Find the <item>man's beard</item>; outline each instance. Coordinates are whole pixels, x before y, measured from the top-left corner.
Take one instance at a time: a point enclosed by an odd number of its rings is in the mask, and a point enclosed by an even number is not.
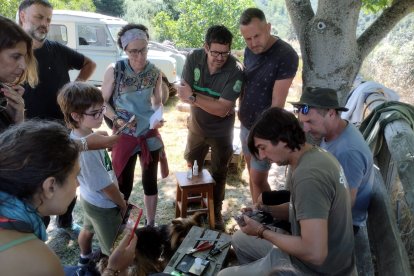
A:
[[[41,33],[37,30],[39,29],[31,29],[29,33],[31,37],[35,40],[39,42],[43,42],[46,38],[47,37],[47,33]]]

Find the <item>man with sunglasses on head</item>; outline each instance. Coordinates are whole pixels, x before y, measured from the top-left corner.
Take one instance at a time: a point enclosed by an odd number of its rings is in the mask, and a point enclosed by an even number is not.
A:
[[[352,215],[355,235],[361,226],[366,226],[367,211],[374,182],[374,165],[372,152],[358,129],[352,124],[341,118],[340,112],[349,110],[339,105],[336,91],[330,88],[306,87],[303,92],[299,102],[290,102],[295,107],[298,114],[298,118],[302,122],[304,131],[308,133],[314,138],[321,141],[321,147],[334,155],[342,166],[350,188],[350,192],[352,203]]]
[[[63,122],[64,117],[57,103],[57,95],[60,88],[70,81],[69,70],[75,69],[80,70],[77,80],[84,81],[88,79],[95,69],[96,65],[93,61],[81,54],[57,42],[48,40],[47,37],[49,31],[53,9],[52,5],[46,0],[23,0],[19,7],[19,24],[33,40],[34,53],[38,65],[39,83],[35,88],[25,85],[25,92],[23,96],[26,108],[25,118],[34,118],[60,120]],[[76,200],[75,198],[65,214],[58,217],[56,225],[60,228],[68,228],[72,227],[72,213]],[[48,225],[49,221],[47,217],[44,224]],[[82,142],[85,149],[86,142]],[[78,232],[79,228],[74,231]]]
[[[221,213],[225,192],[226,179],[228,168],[233,152],[233,130],[235,119],[234,107],[243,85],[243,75],[242,66],[235,57],[231,55],[232,34],[227,28],[221,25],[215,25],[208,29],[205,38],[204,48],[194,50],[187,58],[183,71],[181,85],[177,86],[178,95],[181,100],[191,105],[191,111],[188,126],[187,144],[184,156],[188,164],[192,165],[196,159],[200,169],[211,147],[211,173],[216,183],[213,191],[216,229],[224,231],[224,224]]]
[[[247,137],[250,129],[262,112],[270,107],[284,107],[288,92],[298,67],[298,56],[294,49],[287,43],[278,37],[271,35],[271,25],[266,20],[264,13],[260,9],[254,8],[248,8],[242,14],[239,21],[240,27],[240,31],[247,45],[244,55],[245,79],[245,87],[240,98],[240,106],[238,114],[241,124],[241,131],[240,136],[244,154],[249,173],[249,181],[253,204],[257,201],[259,194],[264,191],[270,191],[270,187],[267,179],[270,166],[270,162],[258,160],[252,156],[247,147]]]
[[[232,234],[232,246],[235,251],[240,266],[233,266],[219,272],[218,276],[236,276],[267,275],[275,267],[293,266],[298,272],[293,275],[355,275],[354,240],[352,229],[351,203],[347,181],[342,168],[333,155],[318,147],[307,143],[305,134],[298,121],[292,113],[280,108],[272,107],[265,111],[252,127],[248,139],[248,146],[253,155],[260,160],[267,160],[280,166],[290,165],[291,177],[286,181],[291,193],[289,202],[271,207],[272,217],[277,220],[288,220],[291,224],[291,234],[275,231],[244,214],[239,221],[240,230]]]

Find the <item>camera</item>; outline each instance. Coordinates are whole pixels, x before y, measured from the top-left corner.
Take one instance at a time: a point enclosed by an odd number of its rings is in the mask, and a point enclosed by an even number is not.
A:
[[[244,220],[243,215],[245,215],[254,220],[262,224],[272,224],[273,222],[273,218],[271,214],[267,212],[260,210],[249,210],[239,215],[234,217],[237,222],[240,226],[245,226],[246,224]]]

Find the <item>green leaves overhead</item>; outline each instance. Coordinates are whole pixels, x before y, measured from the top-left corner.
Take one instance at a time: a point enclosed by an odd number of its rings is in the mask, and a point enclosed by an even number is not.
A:
[[[376,13],[387,7],[388,7],[392,4],[392,0],[364,0],[362,1],[363,7],[363,9],[365,12]]]
[[[255,6],[254,1],[250,0],[210,0],[206,1],[198,0],[182,0],[178,2],[177,9],[180,14],[178,19],[174,20],[170,14],[165,11],[157,13],[152,22],[155,27],[159,40],[169,39],[174,41],[178,47],[200,47],[203,45],[205,32],[211,25],[221,24],[230,29],[234,36],[232,49],[240,49],[244,48],[244,42],[239,32],[239,26],[238,22],[240,15],[244,9]]]

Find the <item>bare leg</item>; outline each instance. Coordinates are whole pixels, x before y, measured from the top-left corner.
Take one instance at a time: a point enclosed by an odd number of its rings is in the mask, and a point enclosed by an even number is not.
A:
[[[149,225],[154,226],[155,220],[156,208],[157,206],[158,194],[157,194],[149,196],[145,195],[144,196],[144,202],[146,210],[147,225]]]
[[[268,182],[268,171],[259,171],[251,167],[250,172],[250,178],[252,190],[253,190],[252,195],[253,202],[256,203],[260,194],[265,191],[271,191],[270,186]]]
[[[82,229],[78,237],[78,242],[80,249],[80,253],[83,255],[87,255],[91,253],[92,251],[92,240],[94,235],[95,234],[84,229]]]
[[[261,194],[262,192],[271,190],[268,181],[268,171],[259,171],[253,168],[251,168],[250,164],[251,156],[249,155],[244,155],[248,170],[249,174],[249,183],[253,204],[254,204],[258,202],[258,198]]]

